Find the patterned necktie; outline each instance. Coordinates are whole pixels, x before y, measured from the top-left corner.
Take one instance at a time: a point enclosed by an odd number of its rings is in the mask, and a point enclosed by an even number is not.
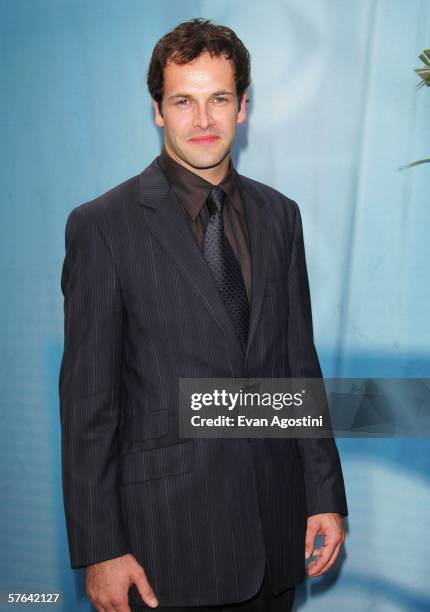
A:
[[[248,337],[249,317],[249,305],[245,286],[239,263],[230,244],[224,234],[223,209],[225,194],[220,188],[213,188],[207,200],[210,216],[205,232],[203,252],[206,261],[233,323],[236,333],[244,348],[246,347]]]

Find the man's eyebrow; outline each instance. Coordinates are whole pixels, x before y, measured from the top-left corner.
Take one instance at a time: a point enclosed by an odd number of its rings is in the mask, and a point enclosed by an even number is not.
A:
[[[186,98],[191,97],[190,94],[181,93],[177,93],[168,97],[168,99],[179,98]]]
[[[220,90],[222,91],[215,92],[211,95],[215,96],[226,95],[230,95],[234,96],[235,94],[235,92],[233,92],[226,90]]]
[[[192,98],[193,96],[192,94],[186,93],[181,93],[179,92],[172,95],[167,98],[169,100],[176,98]],[[213,96],[230,95],[234,96],[235,94],[234,92],[226,90],[222,90],[211,93],[210,95]]]

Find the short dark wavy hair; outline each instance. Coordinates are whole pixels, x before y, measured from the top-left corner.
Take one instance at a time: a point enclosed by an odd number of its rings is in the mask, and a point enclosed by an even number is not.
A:
[[[196,18],[180,24],[161,38],[154,48],[147,73],[147,84],[151,97],[159,104],[160,110],[163,96],[164,76],[164,68],[169,61],[178,64],[186,64],[199,56],[202,52],[207,52],[212,56],[218,56],[223,55],[233,63],[235,77],[236,91],[239,103],[245,90],[249,87],[251,81],[250,74],[250,54],[242,42],[237,36],[234,31],[225,26],[212,24],[210,20],[200,18]]]

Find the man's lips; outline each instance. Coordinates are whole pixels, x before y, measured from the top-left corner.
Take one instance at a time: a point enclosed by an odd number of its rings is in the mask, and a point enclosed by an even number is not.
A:
[[[194,144],[211,144],[219,140],[219,136],[213,135],[207,135],[203,136],[200,136],[189,138],[189,142],[190,142]]]

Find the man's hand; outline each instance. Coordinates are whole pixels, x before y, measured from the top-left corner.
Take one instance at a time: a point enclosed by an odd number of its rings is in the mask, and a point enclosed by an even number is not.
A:
[[[305,548],[305,558],[316,557],[316,559],[308,564],[307,569],[308,576],[315,577],[325,573],[335,562],[341,546],[345,539],[345,533],[343,527],[343,519],[341,515],[337,513],[322,513],[308,517],[307,522],[307,526]],[[314,549],[315,538],[318,534],[323,536],[323,543],[320,549]]]
[[[131,612],[128,603],[128,592],[131,585],[135,584],[142,598],[147,605],[153,608],[158,607],[158,602],[152,589],[147,579],[143,568],[130,553],[116,558],[91,565],[86,568],[86,593],[98,612]]]

